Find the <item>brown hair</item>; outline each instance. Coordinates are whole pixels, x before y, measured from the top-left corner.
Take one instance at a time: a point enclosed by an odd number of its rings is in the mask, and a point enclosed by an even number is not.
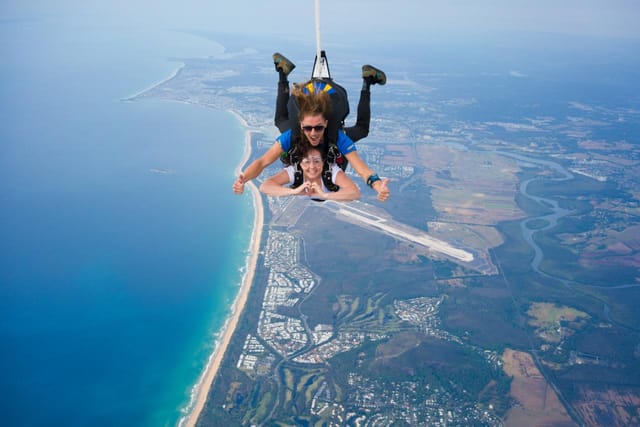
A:
[[[328,93],[324,92],[304,93],[301,87],[294,87],[292,94],[297,103],[299,112],[298,115],[299,122],[304,116],[322,115],[324,119],[329,120],[331,115],[331,99]]]
[[[311,145],[308,141],[304,140],[299,143],[299,152],[298,150],[299,155],[299,159],[302,159],[308,156],[309,152],[312,150],[316,150],[320,153],[323,160],[323,161],[326,160],[326,155],[325,150],[323,150],[321,146],[315,146]]]

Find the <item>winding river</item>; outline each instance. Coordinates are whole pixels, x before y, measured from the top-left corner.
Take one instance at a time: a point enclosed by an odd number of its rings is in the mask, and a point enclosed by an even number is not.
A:
[[[552,181],[566,181],[574,179],[574,175],[557,163],[550,161],[527,157],[523,155],[498,151],[497,154],[516,159],[520,162],[536,165],[548,168],[556,172],[557,177],[553,178],[549,178],[535,177],[522,182],[519,187],[519,192],[524,196],[550,209],[551,213],[535,217],[529,217],[520,222],[520,226],[523,237],[527,243],[532,247],[535,253],[533,260],[531,262],[532,269],[536,272],[544,276],[558,281],[570,288],[572,284],[569,280],[550,275],[540,270],[540,264],[544,257],[543,251],[533,238],[534,233],[550,229],[556,226],[560,219],[572,213],[573,211],[560,207],[557,201],[550,199],[533,195],[528,192],[528,187],[530,183],[536,180],[545,179]],[[610,287],[592,285],[585,285],[591,287],[608,290],[629,288],[634,287],[640,287],[640,284],[627,284]],[[606,303],[603,303],[603,316],[611,322],[610,309]],[[542,227],[531,227],[530,223],[544,221],[547,223]]]
[[[543,252],[533,238],[534,233],[547,230],[556,226],[559,219],[570,214],[572,211],[560,207],[557,201],[550,199],[532,195],[528,191],[528,187],[531,182],[542,179],[541,177],[535,177],[522,182],[519,187],[519,192],[526,197],[536,202],[541,205],[551,209],[551,213],[535,217],[531,217],[527,218],[520,223],[522,234],[526,242],[534,249],[535,255],[531,263],[533,270],[540,274],[551,277],[539,269],[540,264],[543,258]],[[513,158],[519,161],[546,167],[556,172],[559,177],[555,178],[544,178],[553,181],[566,181],[574,179],[574,175],[560,165],[560,164],[550,161],[532,158],[516,154],[504,152],[496,152],[504,156]],[[546,225],[540,228],[533,228],[529,226],[534,221],[539,222],[540,220],[545,221]]]

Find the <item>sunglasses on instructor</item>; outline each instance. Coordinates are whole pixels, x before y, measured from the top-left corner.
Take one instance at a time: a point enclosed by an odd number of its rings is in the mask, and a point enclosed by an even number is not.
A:
[[[310,132],[313,130],[317,132],[321,132],[325,130],[326,126],[322,125],[317,125],[313,126],[309,125],[302,126],[302,128],[305,132],[311,133]]]

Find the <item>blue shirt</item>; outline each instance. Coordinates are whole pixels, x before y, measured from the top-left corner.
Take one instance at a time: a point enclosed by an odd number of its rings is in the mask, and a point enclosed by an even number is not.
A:
[[[340,152],[344,155],[353,152],[357,150],[355,143],[341,130],[339,130],[336,144]],[[279,136],[276,140],[280,143],[281,147],[284,152],[288,152],[291,147],[291,130],[287,130]]]

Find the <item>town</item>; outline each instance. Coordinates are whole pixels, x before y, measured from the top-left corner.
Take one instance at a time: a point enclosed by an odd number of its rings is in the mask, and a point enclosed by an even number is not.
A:
[[[271,375],[279,358],[301,364],[325,364],[335,355],[353,350],[367,341],[378,341],[390,337],[382,331],[344,326],[338,329],[332,324],[320,324],[310,328],[302,311],[298,316],[286,315],[280,312],[289,313],[319,285],[317,277],[299,262],[300,244],[294,234],[270,229],[264,255],[264,266],[270,271],[256,333],[247,335],[236,367],[254,378]],[[348,383],[353,389],[348,405],[337,402],[325,383],[321,384],[310,401],[309,413],[333,420],[329,425],[341,425],[349,419],[356,425],[402,419],[410,425],[446,426],[471,424],[493,426],[501,425],[500,419],[492,413],[490,407],[476,403],[468,396],[464,399],[457,398],[444,388],[432,388],[420,379],[388,385],[371,378],[364,378],[353,372],[348,375]],[[495,371],[501,368],[501,359],[496,352],[470,346],[463,340],[441,329],[437,311],[444,297],[430,298],[424,297],[411,300],[399,300],[394,303],[393,309],[398,319],[431,337],[467,347],[480,354]]]

